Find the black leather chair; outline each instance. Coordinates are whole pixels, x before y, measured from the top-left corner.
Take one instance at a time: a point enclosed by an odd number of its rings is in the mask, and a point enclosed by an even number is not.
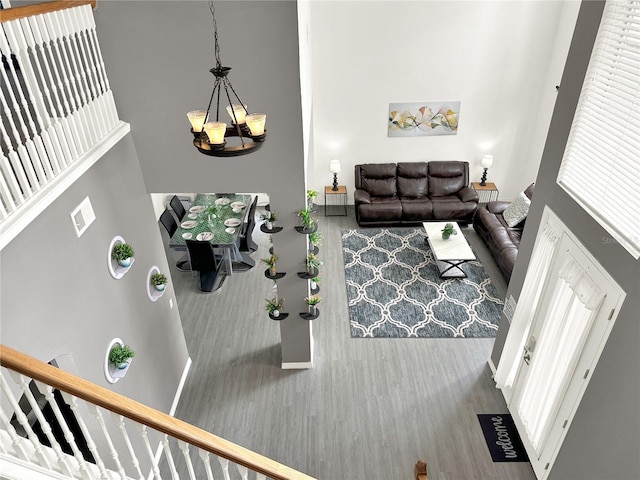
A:
[[[243,226],[242,230],[239,235],[239,248],[240,252],[247,252],[251,254],[258,250],[258,246],[252,239],[252,234],[255,227],[255,214],[257,206],[258,198],[256,195],[250,206],[247,217],[247,222]]]
[[[220,289],[226,276],[222,271],[222,267],[223,259],[221,255],[216,255],[213,247],[211,243],[207,241],[187,240],[186,241],[192,271],[197,271],[200,275],[200,282],[199,291],[209,293]]]
[[[176,194],[171,198],[170,203],[170,205],[176,216],[179,222],[180,221],[185,217],[186,211],[182,203]]]
[[[174,234],[178,228],[177,222],[171,212],[166,208],[160,217],[160,222],[164,227],[167,231],[170,239]],[[181,271],[189,271],[191,270],[188,258],[183,257],[176,262],[176,268]]]

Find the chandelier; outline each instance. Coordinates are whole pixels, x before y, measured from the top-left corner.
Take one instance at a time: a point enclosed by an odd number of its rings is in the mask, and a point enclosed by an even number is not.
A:
[[[250,113],[235,91],[228,78],[230,67],[224,67],[221,62],[216,19],[213,1],[209,0],[209,7],[212,15],[214,32],[216,66],[209,71],[215,76],[214,85],[207,110],[196,110],[186,113],[192,126],[193,144],[201,153],[212,156],[226,157],[244,155],[257,151],[262,145],[266,137],[265,123],[267,116],[263,113]],[[230,118],[230,125],[220,120],[220,103],[223,90],[228,104],[226,110]],[[215,97],[216,102],[215,109],[215,121],[212,120],[213,113],[211,109]],[[232,142],[227,145],[227,140],[232,138]]]

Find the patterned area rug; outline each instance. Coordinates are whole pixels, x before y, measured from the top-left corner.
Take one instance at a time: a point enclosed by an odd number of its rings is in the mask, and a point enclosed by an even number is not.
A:
[[[497,331],[503,303],[485,270],[478,261],[467,262],[462,267],[468,278],[442,280],[422,228],[400,228],[342,230],[342,241],[348,302],[352,337],[494,337]]]

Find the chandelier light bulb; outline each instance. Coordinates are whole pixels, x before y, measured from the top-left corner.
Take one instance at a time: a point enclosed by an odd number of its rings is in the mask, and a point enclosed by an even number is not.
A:
[[[250,130],[252,136],[259,136],[264,134],[265,132],[266,114],[260,113],[255,114],[251,114],[246,116],[246,123]]]
[[[237,103],[232,105],[227,106],[226,109],[231,119],[232,123],[240,125],[245,124],[246,109],[247,107],[246,105],[238,104]]]
[[[226,130],[226,123],[220,122],[209,122],[204,125],[204,129],[206,133],[209,138],[209,143],[213,145],[220,145],[225,143],[224,137]]]
[[[207,112],[202,110],[195,110],[187,113],[188,118],[192,126],[193,132],[202,132],[203,127],[205,118]]]

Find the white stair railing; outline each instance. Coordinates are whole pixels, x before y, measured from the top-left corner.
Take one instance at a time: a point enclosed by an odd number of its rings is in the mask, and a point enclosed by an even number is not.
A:
[[[179,479],[201,480],[225,479],[260,480],[268,478],[279,480],[314,480],[309,476],[175,418],[2,345],[0,346],[0,388],[1,392],[0,405],[7,406],[0,409],[0,460],[31,464],[41,472],[46,471],[69,478],[110,480]],[[60,400],[73,415],[63,414],[54,393],[57,389],[61,393]],[[73,421],[76,427],[69,425]]]
[[[0,247],[2,248],[96,161],[129,131],[129,125],[119,120],[100,49],[90,0],[80,1],[66,0],[0,10],[0,53],[7,68],[0,68]]]

